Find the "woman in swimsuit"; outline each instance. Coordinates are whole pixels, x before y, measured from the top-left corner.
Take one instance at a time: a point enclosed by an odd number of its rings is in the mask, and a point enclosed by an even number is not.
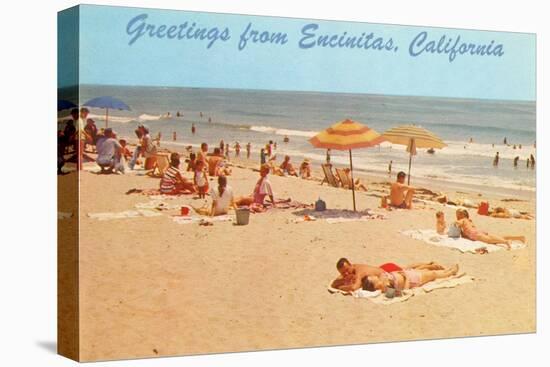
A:
[[[479,230],[473,223],[469,216],[468,210],[462,209],[458,209],[456,212],[456,216],[457,220],[456,222],[457,226],[461,229],[462,236],[473,241],[478,241],[503,247],[510,249],[512,240],[518,240],[525,243],[525,236],[506,236],[502,237],[490,234],[484,231]]]
[[[400,271],[386,272],[378,276],[371,275],[363,279],[363,289],[370,291],[381,290],[382,292],[386,292],[387,288],[393,288],[399,290],[409,289],[419,287],[431,281],[442,278],[446,278],[457,274],[459,268],[457,263],[454,266],[448,269],[436,270],[420,269],[407,269]]]

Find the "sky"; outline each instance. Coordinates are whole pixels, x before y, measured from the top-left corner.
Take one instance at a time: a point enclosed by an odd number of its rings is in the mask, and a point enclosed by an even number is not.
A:
[[[101,6],[81,5],[79,9],[79,80],[81,84],[131,85],[255,89],[402,95],[532,101],[536,99],[536,38],[534,34],[480,31],[302,19]],[[129,21],[140,14],[146,14],[145,22],[156,27],[196,23],[196,27],[228,29],[230,38],[225,41],[218,39],[208,48],[208,40],[158,38],[145,35],[130,43],[135,34],[128,34],[127,28]],[[503,56],[458,55],[451,63],[447,53],[423,53],[415,57],[409,54],[409,45],[420,32],[426,32],[428,40],[439,41],[442,36],[478,45],[502,44]],[[318,29],[310,32],[316,35],[340,35],[344,32],[354,36],[372,33],[386,42],[392,38],[392,50],[386,50],[315,47],[304,49],[299,47],[303,27],[311,23],[318,24]],[[286,33],[286,44],[256,43],[249,41],[243,51],[238,49],[240,36],[249,24],[260,33],[264,31]],[[70,85],[75,73],[64,72],[71,60],[60,57],[58,77],[60,87]],[[72,17],[60,16],[58,20],[61,31]],[[62,49],[67,38],[62,31],[58,38]],[[138,23],[129,29],[135,30]]]

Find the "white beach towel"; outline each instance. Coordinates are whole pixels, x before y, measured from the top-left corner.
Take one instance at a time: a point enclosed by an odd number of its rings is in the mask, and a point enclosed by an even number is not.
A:
[[[221,215],[219,216],[212,217],[198,216],[175,216],[173,217],[173,221],[179,224],[187,224],[205,222],[220,222],[231,221],[234,219],[229,215]]]
[[[399,297],[388,298],[378,290],[374,292],[370,292],[362,289],[352,292],[347,292],[336,289],[328,285],[328,291],[333,294],[337,293],[345,295],[351,295],[355,298],[366,298],[377,304],[382,304],[386,305],[396,303],[404,302],[414,296],[424,295],[431,292],[436,289],[451,288],[455,287],[459,285],[473,282],[474,278],[464,273],[447,278],[439,279],[427,283],[420,287],[404,290],[401,296]]]
[[[137,210],[130,210],[119,212],[92,213],[88,213],[88,217],[99,220],[103,221],[108,220],[128,218],[145,217],[155,217],[164,215],[156,211],[145,209],[139,209]]]
[[[437,246],[441,246],[456,249],[464,253],[468,252],[473,253],[479,253],[475,250],[485,249],[489,252],[493,252],[505,249],[504,247],[489,244],[479,241],[474,241],[464,238],[451,238],[446,235],[441,235],[432,229],[427,229],[423,230],[409,230],[401,231],[400,233],[409,237],[426,242],[426,243]],[[513,250],[524,248],[526,245],[520,241],[512,241],[511,248]]]
[[[181,208],[182,205],[181,205],[174,203],[165,203],[164,201],[160,200],[150,200],[152,201],[142,203],[138,203],[134,206],[139,209],[151,209],[162,210],[177,209]]]

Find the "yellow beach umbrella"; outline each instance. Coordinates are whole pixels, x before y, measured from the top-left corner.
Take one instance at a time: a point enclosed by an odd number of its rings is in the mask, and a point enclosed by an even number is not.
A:
[[[408,184],[410,184],[410,175],[412,159],[412,155],[416,155],[416,148],[433,148],[440,149],[447,146],[438,136],[427,130],[418,126],[412,125],[404,125],[388,129],[382,136],[388,141],[394,144],[405,145],[409,154],[409,161]]]
[[[379,144],[385,140],[379,133],[365,125],[347,118],[346,120],[339,122],[320,132],[309,140],[312,145],[317,148],[340,150],[349,150],[351,176],[352,184],[351,184],[353,200],[353,205],[354,211],[356,210],[355,195],[355,184],[353,176],[352,149],[356,149],[372,147]]]

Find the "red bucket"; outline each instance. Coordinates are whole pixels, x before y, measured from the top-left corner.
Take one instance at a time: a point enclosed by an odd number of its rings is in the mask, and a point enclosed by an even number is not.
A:
[[[486,201],[482,201],[479,205],[478,210],[478,214],[481,215],[488,215],[489,211],[489,203]]]

